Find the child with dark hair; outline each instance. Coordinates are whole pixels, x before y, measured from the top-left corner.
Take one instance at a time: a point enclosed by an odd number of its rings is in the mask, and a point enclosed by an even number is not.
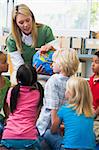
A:
[[[16,79],[17,77],[17,85],[12,88],[8,91],[7,100],[6,100],[10,109],[10,112],[9,117],[7,121],[7,124],[4,129],[3,136],[1,142],[2,145],[8,148],[13,148],[18,149],[29,148],[27,149],[36,148],[37,150],[41,149],[40,148],[38,137],[38,132],[36,128],[36,121],[38,116],[38,112],[40,105],[41,102],[43,98],[43,89],[40,83],[37,82],[37,74],[35,68],[34,68],[30,65],[28,65],[24,64],[20,66],[17,72]]]
[[[94,55],[92,65],[92,70],[94,74],[91,76],[89,82],[93,96],[93,102],[94,108],[96,112],[96,114],[99,114],[99,51],[97,51]]]
[[[96,144],[97,142],[96,146],[96,150],[98,150],[99,148],[99,51],[96,51],[93,58],[92,66],[92,70],[94,74],[91,76],[89,82],[91,89],[93,97],[93,104],[96,115],[96,118],[94,122],[94,128],[96,136]]]
[[[6,94],[8,90],[8,89],[10,86],[11,85],[9,79],[1,74],[8,71],[8,67],[6,54],[4,54],[4,53],[0,51],[0,138],[1,136],[3,131],[4,123],[4,116],[2,112],[2,110],[3,108],[5,113],[6,102],[5,104],[5,100]]]

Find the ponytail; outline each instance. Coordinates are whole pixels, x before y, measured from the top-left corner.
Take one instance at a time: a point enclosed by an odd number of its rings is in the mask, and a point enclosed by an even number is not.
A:
[[[11,92],[10,103],[10,110],[12,114],[16,108],[17,102],[18,97],[19,97],[20,86],[19,82],[15,87],[14,86]]]
[[[38,105],[38,107],[44,106],[43,105],[43,101],[44,93],[44,89],[40,83],[38,81],[37,83],[38,89],[40,93],[40,101]]]

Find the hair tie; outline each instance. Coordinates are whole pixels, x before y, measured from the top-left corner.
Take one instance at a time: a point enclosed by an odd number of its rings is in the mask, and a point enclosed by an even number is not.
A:
[[[21,85],[23,83],[20,81],[18,81],[18,84]]]
[[[17,13],[18,11],[19,6],[17,4],[16,9]]]

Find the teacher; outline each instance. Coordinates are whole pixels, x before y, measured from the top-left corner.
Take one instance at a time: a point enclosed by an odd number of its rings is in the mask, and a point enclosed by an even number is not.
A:
[[[8,51],[8,55],[10,60],[10,64],[12,68],[11,79],[13,85],[16,80],[16,72],[20,65],[25,64],[23,63],[30,64],[31,64],[31,60],[37,49],[38,50],[40,48],[41,53],[47,51],[52,48],[54,48],[50,45],[46,43],[48,43],[53,40],[54,40],[54,37],[52,31],[50,27],[46,25],[38,23],[36,23],[34,15],[30,9],[29,8],[29,7],[24,4],[20,4],[20,5],[15,6],[12,12],[12,24],[11,33],[8,37],[6,42]],[[36,70],[39,72],[42,70],[42,67],[41,67]]]

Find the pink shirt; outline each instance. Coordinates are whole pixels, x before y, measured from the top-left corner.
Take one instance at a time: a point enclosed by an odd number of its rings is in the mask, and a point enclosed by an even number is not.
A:
[[[20,97],[19,97],[17,102],[17,106],[16,110],[12,113],[10,113],[9,118],[7,120],[7,125],[5,127],[3,134],[2,139],[37,139],[38,131],[37,133],[36,125],[36,121],[38,105],[40,98],[40,94],[38,90],[30,90],[30,87],[26,86],[21,86],[20,89]],[[8,93],[7,100],[8,105],[10,105],[10,100],[11,90],[13,89],[10,89]]]

